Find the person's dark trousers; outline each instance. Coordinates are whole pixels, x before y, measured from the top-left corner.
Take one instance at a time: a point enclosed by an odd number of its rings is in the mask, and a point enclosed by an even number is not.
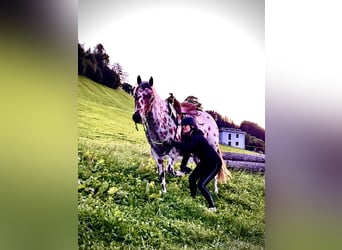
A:
[[[215,207],[215,203],[214,202],[211,194],[207,188],[206,187],[209,182],[215,177],[218,172],[220,167],[219,163],[214,163],[214,166],[206,165],[200,162],[190,175],[189,177],[189,181],[190,191],[192,197],[195,197],[197,193],[197,188],[199,189],[207,201],[210,208],[211,207]]]

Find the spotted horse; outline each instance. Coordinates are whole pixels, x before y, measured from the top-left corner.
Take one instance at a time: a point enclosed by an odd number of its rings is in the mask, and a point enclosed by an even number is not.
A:
[[[132,117],[136,124],[141,123],[144,128],[147,140],[151,147],[151,153],[157,165],[159,178],[161,182],[161,187],[163,192],[167,192],[166,185],[166,172],[173,176],[184,176],[183,172],[174,169],[174,164],[181,153],[175,148],[168,148],[163,146],[163,142],[167,142],[171,140],[180,140],[181,133],[181,129],[178,125],[180,116],[173,106],[166,100],[162,99],[157,93],[153,85],[153,77],[150,77],[149,81],[142,81],[140,75],[137,78],[137,85],[134,92],[135,104],[135,111]],[[219,148],[219,134],[217,124],[210,114],[204,111],[199,110],[195,113],[191,113],[196,120],[199,127],[203,132],[210,145],[218,152],[222,160],[222,165],[218,174],[215,178],[214,185],[215,193],[218,193],[217,181],[225,183],[226,179],[231,177],[230,173],[226,166]],[[167,170],[164,163],[165,159],[167,160]]]

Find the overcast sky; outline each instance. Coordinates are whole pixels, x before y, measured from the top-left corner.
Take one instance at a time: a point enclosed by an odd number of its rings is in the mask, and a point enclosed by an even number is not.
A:
[[[148,80],[151,75],[154,79],[154,86],[161,97],[166,99],[171,91],[181,102],[189,95],[197,96],[205,110],[213,110],[233,120],[238,125],[244,120],[254,122],[265,128],[265,89],[264,20],[265,6],[264,1],[252,0],[185,1],[134,1],[130,0],[122,1],[98,0],[99,1],[79,0],[78,30],[78,42],[84,45],[84,49],[92,48],[99,43],[103,44],[112,64],[118,62],[129,75],[129,84],[136,85],[136,77],[140,74],[143,80]]]

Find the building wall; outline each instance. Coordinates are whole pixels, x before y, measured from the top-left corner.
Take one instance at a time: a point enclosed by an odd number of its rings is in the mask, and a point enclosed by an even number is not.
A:
[[[219,136],[219,140],[221,144],[227,145],[240,148],[243,149],[245,149],[245,134],[231,131],[220,131]]]

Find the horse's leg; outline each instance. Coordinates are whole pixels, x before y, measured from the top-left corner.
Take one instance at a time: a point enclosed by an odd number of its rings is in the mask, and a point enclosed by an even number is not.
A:
[[[168,161],[168,165],[167,169],[169,174],[173,176],[179,177],[184,175],[184,173],[180,171],[174,169],[174,165],[176,160],[177,155],[178,155],[176,150],[174,148],[167,157]]]
[[[162,192],[166,193],[167,192],[166,185],[166,171],[162,171],[161,175],[160,173],[159,176],[161,183]]]
[[[166,189],[166,170],[164,168],[164,161],[162,157],[156,160],[158,168],[158,171],[159,179],[161,183],[162,192],[164,192],[164,194],[167,190]]]
[[[218,194],[218,190],[217,181],[217,174],[214,178],[214,191],[217,195]]]
[[[166,175],[164,167],[164,159],[158,155],[157,155],[153,149],[151,149],[151,151],[157,165],[158,171],[159,180],[161,183],[162,192],[166,193],[164,192],[168,191],[166,189]]]

